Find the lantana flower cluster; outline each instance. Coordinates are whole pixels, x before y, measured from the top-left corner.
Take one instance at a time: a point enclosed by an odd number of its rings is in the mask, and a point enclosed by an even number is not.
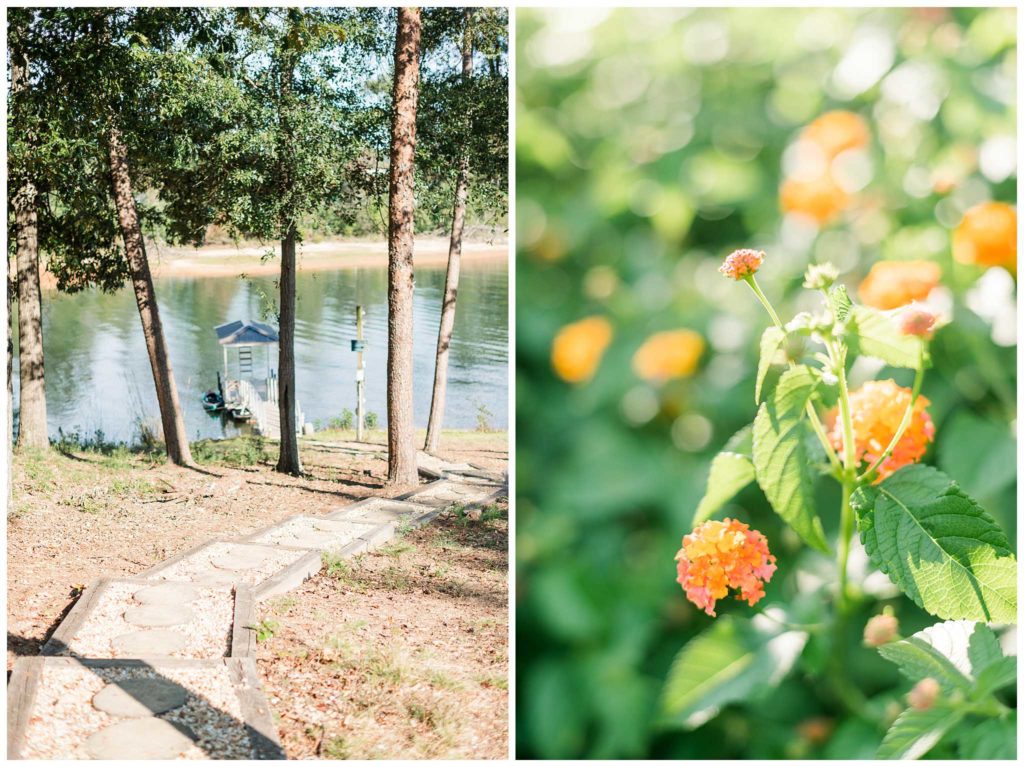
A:
[[[849,399],[854,432],[855,454],[857,460],[872,463],[882,456],[898,429],[911,400],[912,392],[909,388],[898,386],[892,379],[867,382],[851,393]],[[926,397],[919,395],[915,401],[910,423],[890,454],[878,467],[878,480],[884,479],[904,466],[918,462],[924,455],[935,434],[935,426],[926,409],[930,403]],[[841,419],[835,417],[829,437],[834,448],[841,454],[843,450],[843,430]]]
[[[726,518],[720,521],[712,520],[701,525],[682,538],[682,547],[676,555],[678,580],[688,599],[711,616],[715,616],[716,601],[727,596],[730,588],[738,590],[737,599],[745,600],[753,607],[764,595],[764,583],[769,581],[776,570],[776,559],[769,551],[767,541],[763,534],[736,520]]]

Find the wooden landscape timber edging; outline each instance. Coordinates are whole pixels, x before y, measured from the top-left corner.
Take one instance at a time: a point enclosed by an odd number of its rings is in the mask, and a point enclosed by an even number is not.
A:
[[[8,686],[8,758],[26,758],[26,738],[32,724],[32,710],[45,669],[123,670],[127,674],[144,674],[150,668],[156,680],[161,680],[158,669],[227,669],[238,704],[251,752],[247,758],[276,759],[285,758],[255,666],[255,602],[292,590],[321,570],[323,554],[328,551],[345,559],[375,549],[393,538],[400,529],[422,526],[456,503],[464,508],[482,508],[507,494],[507,477],[434,459],[439,470],[423,467],[419,473],[432,481],[392,498],[370,497],[318,518],[297,513],[240,538],[214,538],[163,561],[132,578],[101,578],[90,585],[41,649],[41,656],[17,658]],[[227,657],[205,659],[158,656],[131,658],[100,658],[59,655],[70,647],[110,589],[127,584],[143,587],[169,584],[208,590],[230,589],[234,599],[232,622],[226,646]],[[245,576],[283,552],[295,553],[283,566],[248,584]],[[256,540],[265,537],[303,540],[298,533],[284,533],[305,526],[318,534],[324,545],[315,544],[308,528],[304,546]],[[194,576],[173,577],[174,568],[200,557]],[[202,552],[227,548],[226,552],[202,562]],[[332,532],[346,541],[334,546],[327,540]],[[113,731],[106,738],[106,747],[119,746]],[[353,527],[359,534],[345,540],[345,527]],[[94,742],[80,746],[90,753],[99,753]],[[132,732],[136,738],[145,738],[145,724],[137,729]],[[325,528],[316,528],[317,519],[330,524]],[[194,736],[190,748],[198,746],[199,736]],[[267,555],[261,560],[255,554],[261,550]],[[169,730],[167,723],[152,722]]]

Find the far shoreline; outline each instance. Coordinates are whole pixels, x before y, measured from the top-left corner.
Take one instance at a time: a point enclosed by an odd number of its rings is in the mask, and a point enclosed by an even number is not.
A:
[[[264,245],[207,245],[197,248],[170,247],[147,242],[147,253],[154,279],[175,278],[230,277],[277,275],[280,271],[280,243],[268,243]],[[388,265],[387,241],[383,240],[340,238],[299,244],[297,251],[297,267],[299,272],[337,271],[346,269],[384,267]],[[509,245],[506,236],[489,241],[465,241],[462,246],[462,263],[500,263],[509,261]],[[449,241],[447,237],[423,236],[415,240],[413,260],[415,266],[445,266],[448,261]],[[47,271],[42,276],[43,288],[56,288],[56,278]]]

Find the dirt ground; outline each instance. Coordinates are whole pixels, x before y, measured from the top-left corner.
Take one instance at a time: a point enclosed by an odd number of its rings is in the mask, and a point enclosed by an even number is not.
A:
[[[388,549],[343,566],[327,567],[302,587],[264,608],[262,618],[280,623],[280,631],[260,644],[259,665],[290,757],[453,755],[480,758],[504,758],[507,754],[507,515],[494,510],[476,523],[457,516],[439,520],[436,527],[408,533]],[[385,456],[358,457],[326,445],[302,445],[305,478],[291,478],[272,471],[277,447],[249,439],[193,445],[200,466],[186,470],[126,449],[73,449],[63,452],[14,454],[8,521],[8,670],[17,655],[33,655],[74,603],[83,586],[102,576],[132,576],[172,555],[218,536],[241,536],[297,513],[318,516],[365,497],[381,495],[386,474]],[[503,471],[507,465],[506,433],[445,432],[441,456]],[[317,433],[316,442],[351,438],[351,434]],[[369,438],[383,447],[384,435],[376,431]]]

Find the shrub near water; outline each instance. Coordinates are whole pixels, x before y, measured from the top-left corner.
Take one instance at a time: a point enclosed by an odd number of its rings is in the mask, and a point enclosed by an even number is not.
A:
[[[713,462],[706,492],[677,558],[678,579],[688,600],[715,617],[715,602],[734,588],[750,608],[759,604],[777,565],[764,535],[735,520],[709,521],[738,492],[755,480],[776,512],[807,546],[835,559],[833,585],[805,599],[825,599],[820,623],[803,624],[800,605],[774,605],[747,619],[730,616],[689,642],[680,652],[665,684],[663,715],[683,728],[701,725],[729,702],[740,700],[782,681],[813,634],[823,630],[830,636],[831,662],[820,666],[820,681],[853,716],[889,726],[875,756],[882,758],[918,758],[940,744],[965,759],[1013,755],[1016,713],[1001,697],[1016,684],[1016,657],[1006,655],[990,624],[1015,623],[1017,610],[1016,563],[1010,541],[991,516],[941,470],[919,464],[936,435],[925,398],[920,395],[937,318],[913,303],[891,314],[852,303],[831,264],[809,268],[804,286],[820,294],[822,311],[783,322],[755,279],[765,254],[744,249],[727,257],[722,273],[748,284],[774,323],[763,334],[755,393],[756,417]],[[872,567],[924,610],[942,621],[903,639],[891,614],[872,617],[863,628],[864,641],[915,683],[906,697],[907,708],[891,722],[871,711],[848,666],[848,625],[864,596],[849,582],[850,550],[856,527]],[[890,366],[914,371],[912,388],[901,387],[891,380],[869,381],[851,392],[846,379],[858,353],[879,358]],[[804,353],[791,359],[772,391],[762,385],[776,352],[792,339],[800,339]],[[839,510],[818,508],[814,489],[819,477],[829,477],[841,486]],[[837,514],[840,528],[835,542],[825,537],[821,517]],[[824,426],[821,410],[827,411],[831,429]]]

